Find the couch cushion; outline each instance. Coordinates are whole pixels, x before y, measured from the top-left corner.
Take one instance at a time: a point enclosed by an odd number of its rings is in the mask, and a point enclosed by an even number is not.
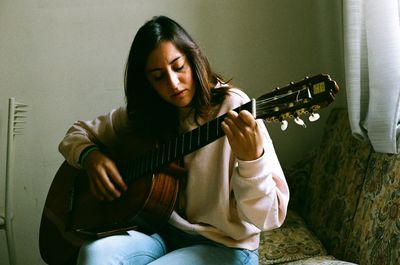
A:
[[[346,109],[333,109],[324,128],[323,138],[315,159],[311,174],[308,180],[304,195],[303,207],[301,213],[309,227],[323,243],[329,253],[339,259],[348,260],[344,255],[344,251],[347,239],[352,229],[352,222],[357,206],[359,195],[363,184],[369,157],[371,152],[370,145],[357,140],[352,136],[348,120],[348,115]]]
[[[326,252],[320,241],[308,230],[302,218],[293,211],[289,210],[287,217],[284,223],[280,228],[269,231],[266,231],[261,234],[261,239],[259,251],[260,261],[260,265],[271,264],[292,261],[320,255],[325,255]]]
[[[282,264],[291,265],[313,265],[317,264],[322,265],[348,265],[352,264],[355,265],[354,263],[338,260],[337,260],[332,256],[317,256],[319,257],[314,257],[302,260],[295,261],[293,262],[284,263]]]
[[[387,265],[392,264],[399,264],[400,258],[400,159],[400,155],[391,155],[387,154],[373,153],[370,159],[365,180],[354,221],[354,228],[351,232],[348,245],[346,251],[346,255],[350,257],[354,257],[354,262],[362,264],[383,264]]]

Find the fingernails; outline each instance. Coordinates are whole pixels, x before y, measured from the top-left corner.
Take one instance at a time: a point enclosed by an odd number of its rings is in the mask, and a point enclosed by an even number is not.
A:
[[[232,110],[228,112],[228,115],[232,117],[236,117],[238,114],[234,111]]]

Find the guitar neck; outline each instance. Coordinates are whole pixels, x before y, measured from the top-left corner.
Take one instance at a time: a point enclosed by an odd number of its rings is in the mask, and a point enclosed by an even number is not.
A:
[[[135,179],[154,172],[163,166],[199,149],[223,136],[224,134],[221,125],[227,114],[224,114],[192,130],[171,138],[166,141],[159,144],[158,147],[147,153],[129,162],[126,171],[126,175],[130,178]],[[234,109],[234,111],[239,112],[242,110],[247,110],[254,113],[253,101],[250,101]]]
[[[306,113],[312,114],[317,110],[330,104],[335,99],[335,95],[340,90],[335,81],[331,79],[329,75],[320,74],[310,78],[308,77],[296,83],[292,82],[284,87],[276,89],[234,109],[234,111],[248,110],[253,114],[256,119],[262,118],[268,121],[278,122],[288,118],[296,118]],[[180,158],[216,140],[224,135],[224,133],[221,127],[221,122],[225,119],[226,113],[191,131],[179,135],[159,144],[156,148],[145,154],[130,161],[125,169],[127,180],[131,178],[135,179],[155,172],[163,166]]]

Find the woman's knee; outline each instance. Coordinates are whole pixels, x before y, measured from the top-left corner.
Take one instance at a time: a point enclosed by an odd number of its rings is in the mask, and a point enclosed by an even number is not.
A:
[[[78,259],[78,264],[92,265],[105,264],[115,265],[128,264],[146,264],[158,258],[166,253],[166,248],[162,239],[157,235],[150,236],[134,231],[130,231],[128,235],[113,236],[93,241],[85,242],[81,247]]]

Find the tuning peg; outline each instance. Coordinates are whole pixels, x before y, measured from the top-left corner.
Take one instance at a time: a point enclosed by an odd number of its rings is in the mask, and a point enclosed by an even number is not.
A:
[[[317,113],[314,113],[313,111],[309,117],[309,121],[312,122],[313,122],[317,121],[320,117],[321,116]]]
[[[281,130],[284,131],[286,130],[288,126],[288,122],[285,120],[281,120]]]
[[[298,117],[295,117],[294,122],[295,120],[295,123],[305,128],[306,128],[306,126],[303,120]]]

